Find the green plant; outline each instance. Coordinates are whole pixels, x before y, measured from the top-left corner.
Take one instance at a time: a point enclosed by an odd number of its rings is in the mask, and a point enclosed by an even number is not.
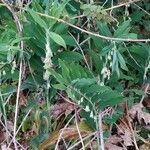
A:
[[[139,130],[145,125],[149,124],[149,105],[145,100],[149,94],[150,68],[150,39],[148,38],[150,33],[149,24],[149,5],[148,0],[143,1],[139,0],[127,1],[123,1],[119,3],[115,0],[88,1],[54,0],[33,0],[30,2],[22,2],[18,0],[11,5],[8,0],[1,0],[0,5],[0,74],[0,129],[6,131],[9,137],[3,140],[2,146],[8,148],[13,146],[13,149],[24,148],[26,144],[31,149],[56,149],[62,146],[62,149],[86,149],[90,144],[97,149],[112,148],[116,146],[122,149],[124,148],[117,145],[122,145],[127,148],[132,147],[138,149],[138,145],[142,143],[138,135],[136,140],[134,132],[136,125],[133,121],[137,122]],[[120,139],[112,144],[110,139],[114,136]],[[127,134],[130,141],[125,141]],[[144,132],[143,138],[148,137]],[[143,111],[143,107],[145,107],[145,112]],[[130,127],[130,131],[126,130]],[[142,125],[142,118],[144,121]],[[121,132],[118,127],[122,129]]]

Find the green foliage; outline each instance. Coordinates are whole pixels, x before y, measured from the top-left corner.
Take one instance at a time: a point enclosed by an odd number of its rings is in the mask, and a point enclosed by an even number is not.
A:
[[[53,85],[53,87],[60,90],[64,90],[66,91],[68,96],[82,107],[89,115],[89,117],[96,121],[96,117],[97,113],[98,112],[108,106],[113,106],[120,103],[121,102],[123,102],[123,98],[121,94],[118,92],[106,86],[102,86],[98,84],[95,77],[86,69],[81,66],[74,63],[68,64],[67,63],[60,60],[59,63],[60,68],[61,66],[61,73],[59,74],[55,71],[51,69],[50,72],[56,79],[59,83],[60,84],[57,84]]]
[[[14,114],[18,113],[17,129],[21,123],[22,130],[16,136],[18,139],[31,130],[34,134],[27,138],[28,144],[31,149],[37,149],[42,142],[49,137],[50,133],[60,130],[70,118],[73,114],[68,115],[66,112],[55,119],[53,115],[49,111],[54,105],[63,103],[66,99],[78,106],[72,112],[80,110],[78,114],[80,120],[84,119],[89,126],[95,131],[99,130],[99,114],[111,107],[113,110],[113,114],[102,117],[102,122],[111,126],[116,124],[119,119],[123,116],[124,110],[121,104],[127,103],[129,107],[140,101],[141,98],[146,95],[141,89],[142,84],[150,82],[150,47],[149,43],[143,42],[135,42],[136,39],[148,39],[150,32],[149,24],[150,24],[148,11],[150,4],[146,1],[136,3],[146,11],[144,11],[133,4],[130,4],[129,10],[124,10],[124,6],[115,8],[111,12],[112,4],[108,1],[96,1],[88,3],[83,0],[79,1],[63,0],[64,1],[56,0],[52,1],[46,0],[33,0],[30,5],[24,5],[22,9],[17,5],[13,6],[15,10],[23,29],[22,34],[18,33],[16,22],[12,16],[11,12],[6,7],[6,5],[0,5],[0,84],[0,118],[4,124],[8,121],[14,122]],[[19,104],[16,101],[18,84],[21,83],[20,89]],[[21,70],[22,75],[19,80],[20,73],[19,69],[21,60],[23,64]],[[32,110],[24,121],[24,117],[30,109]],[[17,105],[19,107],[19,111],[14,110]],[[19,47],[23,41],[23,48]],[[63,101],[59,100],[61,94]],[[114,6],[119,4],[114,1]],[[99,34],[102,38],[94,35]],[[109,131],[108,135],[112,134]],[[47,78],[44,78],[46,74]]]

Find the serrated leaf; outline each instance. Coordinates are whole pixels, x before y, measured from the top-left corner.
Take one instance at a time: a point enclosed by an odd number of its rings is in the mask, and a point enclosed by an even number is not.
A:
[[[49,34],[50,38],[56,42],[57,44],[63,46],[66,50],[66,44],[63,38],[58,34],[54,32],[50,32]]]

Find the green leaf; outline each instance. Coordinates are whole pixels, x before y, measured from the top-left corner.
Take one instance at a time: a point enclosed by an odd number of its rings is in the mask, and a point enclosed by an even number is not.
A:
[[[111,44],[103,48],[100,54],[103,56],[105,56],[108,52],[112,50],[113,46],[113,44]]]
[[[122,37],[122,35],[127,34],[129,31],[130,20],[128,20],[124,22],[118,27],[119,28],[115,31],[114,36],[115,37]]]
[[[38,24],[45,29],[49,28],[48,27],[44,20],[34,11],[30,9],[28,9],[28,11],[37,24]]]
[[[49,71],[51,75],[55,77],[58,82],[65,85],[66,83],[67,85],[67,81],[62,77],[62,75],[53,70],[54,69],[49,68]]]
[[[112,35],[108,27],[106,22],[104,23],[103,23],[99,21],[97,21],[97,24],[100,31],[102,35],[111,37]]]
[[[91,84],[96,82],[97,81],[93,78],[94,79],[86,78],[88,79],[83,78],[81,79],[77,79],[72,81],[72,83],[76,88],[79,87],[77,88],[87,86],[91,85]]]
[[[61,60],[59,60],[59,65],[61,66],[62,70],[62,76],[68,81],[72,80],[71,79],[70,76],[70,71],[68,65],[67,67],[67,63],[66,65],[65,62]]]
[[[129,90],[140,96],[142,96],[146,95],[144,92],[144,91],[136,89],[133,89]]]
[[[101,48],[102,50],[106,45],[103,40],[97,37],[91,36],[92,39],[94,43],[96,49],[97,48],[100,52]]]
[[[95,67],[95,71],[99,73],[101,73],[101,71],[103,67],[103,62],[100,58],[99,53],[93,52],[95,51],[90,51],[90,55],[92,59],[93,66]]]
[[[90,113],[83,111],[81,111],[80,115],[84,118],[86,123],[94,130],[96,130],[96,123],[95,123],[93,118],[89,117],[90,115]]]
[[[59,54],[55,57],[57,61],[58,59],[59,58],[64,61],[70,62],[77,61],[77,62],[82,60],[83,58],[83,57],[80,53],[73,51],[65,51],[58,53]]]
[[[112,91],[107,91],[103,93],[100,95],[101,101],[100,100],[101,104],[100,107],[103,108],[105,108],[107,106],[113,106],[118,104],[122,102],[124,102],[124,100],[122,96],[119,92],[111,90]]]
[[[14,85],[1,85],[0,88],[2,92],[2,94],[11,94],[15,92],[16,92],[16,86]]]
[[[32,7],[33,7],[35,11],[43,13],[43,9],[39,2],[36,0],[32,0]]]
[[[134,39],[137,39],[137,34],[133,33],[128,33],[127,37],[128,35],[128,38]]]
[[[12,46],[20,42],[21,41],[29,40],[31,38],[29,37],[20,37],[15,39],[11,42],[11,46]]]
[[[119,68],[118,63],[117,51],[115,50],[113,54],[113,58],[112,67],[112,71],[117,73],[118,77],[120,76],[120,72]]]
[[[49,33],[50,38],[54,40],[57,44],[63,46],[66,50],[66,44],[64,40],[59,34],[52,32]]]
[[[66,86],[65,86],[62,84],[56,84],[52,85],[55,89],[62,90],[66,90]]]
[[[66,35],[61,35],[64,40],[65,40],[66,44],[67,45],[72,46],[76,46],[76,43],[74,39],[69,35],[65,34]],[[65,30],[66,30],[66,29],[65,28]],[[67,28],[67,30],[68,30],[68,29]]]
[[[119,51],[117,51],[117,55],[119,63],[121,68],[127,71],[128,71],[128,69],[125,62],[124,58],[122,56]]]

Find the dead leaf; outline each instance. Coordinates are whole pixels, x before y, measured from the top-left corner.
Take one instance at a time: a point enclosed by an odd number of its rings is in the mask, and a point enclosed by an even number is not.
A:
[[[122,142],[122,139],[116,135],[112,135],[112,136],[108,138],[107,142],[114,144],[118,144],[118,143]]]
[[[105,145],[105,149],[108,150],[123,150],[124,148],[117,145],[120,144],[121,144],[121,145],[126,147],[131,146],[133,146],[132,133],[130,127],[128,118],[130,117],[124,116],[119,122],[117,126],[116,124],[117,130],[117,131],[115,135],[110,136],[108,140],[106,141]],[[132,112],[135,113],[135,112],[137,111]]]
[[[128,112],[130,117],[133,119],[137,118],[136,117],[138,112],[141,111],[142,107],[143,109],[143,105],[139,103],[139,104],[134,105],[129,111],[130,112]]]
[[[139,150],[150,150],[150,143],[148,144],[144,143],[146,144],[141,145],[139,148]]]
[[[72,140],[77,139],[79,138],[79,134],[77,129],[76,126],[71,126],[65,129],[62,129],[59,131],[54,131],[48,139],[47,139],[42,143],[41,143],[39,148],[40,150],[44,150],[48,147],[56,143],[60,135],[61,134],[63,138],[63,139]],[[82,120],[79,124],[80,135],[81,134],[83,136],[85,136],[92,132],[91,128],[83,121]],[[63,130],[63,132],[61,131]],[[61,133],[62,132],[62,135]]]
[[[27,97],[23,92],[22,90],[20,93],[19,102],[19,106],[26,106],[27,102]]]
[[[11,121],[7,121],[7,127],[10,132],[13,132],[14,128],[14,126],[12,122]]]
[[[11,148],[7,148],[6,144],[2,144],[1,146],[1,150],[13,150]]]
[[[117,129],[118,133],[117,134],[122,138],[123,144],[127,147],[128,146],[132,146],[133,145],[132,140],[133,142],[132,137],[132,132],[128,123],[128,119],[129,118],[125,117],[121,119],[119,125],[117,127],[118,131]]]
[[[113,144],[109,143],[108,142],[105,146],[105,150],[125,150],[123,148]]]
[[[143,111],[144,105],[140,103],[139,103],[135,105],[134,105],[131,109],[127,111],[127,115],[126,113],[119,122],[117,126],[117,130],[116,134],[111,136],[106,142],[105,145],[105,149],[108,150],[123,150],[123,148],[118,146],[117,144],[122,144],[122,146],[129,147],[127,146],[132,146],[136,143],[133,143],[133,133],[134,131],[132,125],[134,125],[134,120],[136,120],[139,124],[143,124],[147,126],[150,125],[150,114],[146,112]],[[142,146],[140,150],[146,150],[146,146],[145,149],[142,149]]]
[[[73,104],[65,101],[65,102],[60,103],[56,104],[55,105],[51,107],[51,112],[54,118],[56,118],[63,114],[69,114],[74,110],[76,109],[74,108],[78,107]]]
[[[143,104],[146,108],[150,108],[150,95],[148,95],[148,96],[144,98],[143,103]]]
[[[112,136],[108,138],[105,144],[105,150],[122,150],[124,149],[116,144],[118,144],[122,142],[122,139],[116,135],[112,135]]]
[[[1,126],[0,127],[0,145],[6,138],[5,134]]]
[[[143,109],[141,108],[145,107],[141,104],[135,104],[137,105],[133,106],[129,112],[129,116],[130,116],[132,120],[136,118],[137,118],[139,123],[141,124],[144,123],[146,125],[150,124],[150,114],[141,110]]]
[[[146,125],[150,124],[150,114],[142,111],[140,111],[139,113],[138,111],[137,117],[140,124],[145,123],[145,125]]]

